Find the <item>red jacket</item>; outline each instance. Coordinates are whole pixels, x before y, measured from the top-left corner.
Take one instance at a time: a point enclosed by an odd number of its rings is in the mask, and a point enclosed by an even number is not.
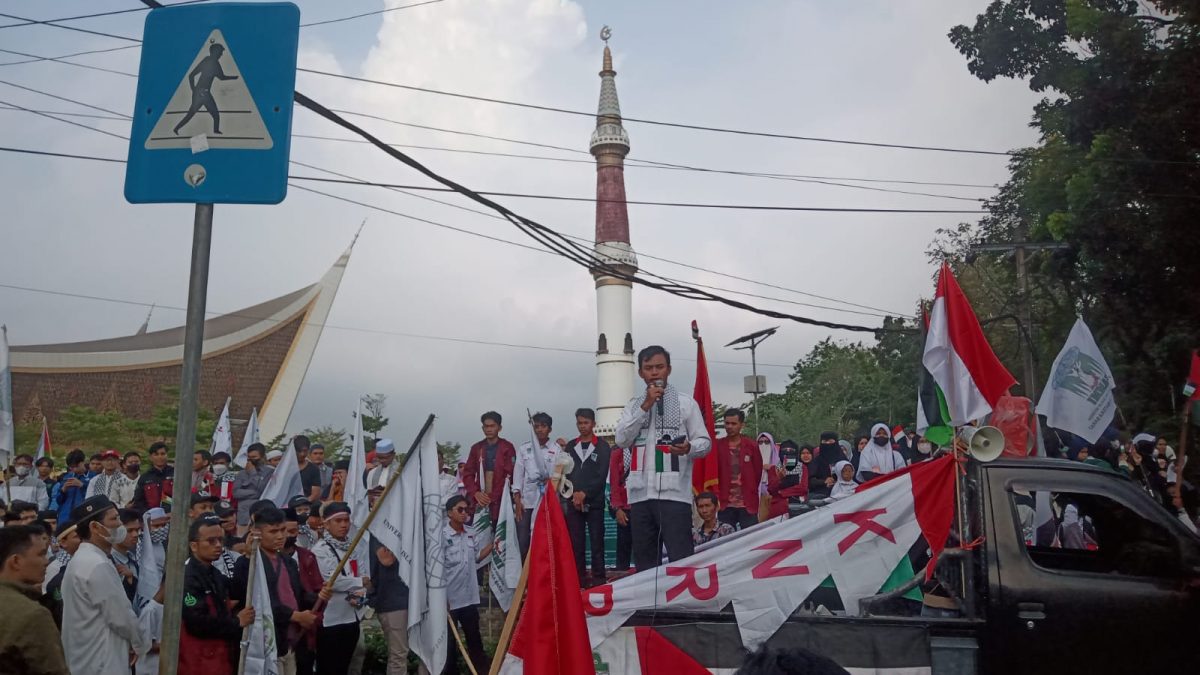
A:
[[[324,583],[324,578],[321,573],[316,557],[310,550],[297,546],[296,551],[300,584],[305,592],[315,594],[319,593]],[[303,637],[309,649],[316,649],[316,624],[314,629],[306,632]]]
[[[497,518],[502,497],[505,481],[511,478],[514,469],[516,449],[510,442],[504,439],[498,439],[498,445],[493,473],[492,483],[487,493],[491,499],[489,509],[493,523],[499,522]],[[463,481],[469,506],[473,509],[476,505],[474,495],[483,489],[480,485],[480,477],[484,448],[486,444],[485,440],[472,445],[463,472]]]
[[[610,494],[610,505],[614,510],[618,509],[629,510],[629,505],[625,482],[624,461],[624,449],[613,447],[611,454],[609,472]]]
[[[220,639],[206,639],[193,636],[184,624],[180,633],[178,675],[213,675],[232,674],[231,652],[227,641]],[[213,596],[209,595],[203,601],[209,613],[215,614],[217,610]]]
[[[763,468],[762,457],[758,447],[754,440],[745,436],[740,436],[739,450],[741,455],[741,486],[743,503],[746,511],[757,514],[759,507],[759,489]],[[722,438],[715,442],[718,466],[718,495],[720,508],[724,509],[729,501],[731,474],[730,458],[731,454],[728,438]]]
[[[776,467],[768,467],[767,471],[768,477],[768,492],[770,498],[768,518],[789,514],[788,501],[790,497],[808,497],[809,467],[801,463],[802,470],[800,474],[798,483],[785,488],[781,487],[782,480],[779,476]]]

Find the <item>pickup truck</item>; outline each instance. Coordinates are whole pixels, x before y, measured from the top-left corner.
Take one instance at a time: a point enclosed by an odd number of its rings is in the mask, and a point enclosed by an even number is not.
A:
[[[924,573],[892,593],[862,600],[860,616],[848,616],[837,606],[824,610],[799,609],[768,642],[771,647],[800,646],[833,659],[851,672],[956,674],[963,673],[1200,673],[1200,539],[1137,485],[1118,474],[1067,460],[1031,459],[970,460],[959,498],[963,547],[949,548],[938,565],[938,576],[956,610],[933,612],[941,616],[922,616],[922,605],[908,600],[905,616],[888,615],[903,591],[914,592]],[[625,626],[648,627],[713,672],[732,672],[745,656],[732,613],[648,612],[637,612]],[[1036,507],[1039,492],[1043,506],[1039,520]]]

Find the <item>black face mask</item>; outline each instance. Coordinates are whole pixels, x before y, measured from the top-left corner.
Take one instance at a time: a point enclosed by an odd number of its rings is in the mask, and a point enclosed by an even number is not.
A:
[[[132,473],[136,473],[140,472],[140,464],[131,464],[127,466],[127,472]]]
[[[884,446],[889,443],[889,439],[885,437],[874,437],[873,442],[878,446]]]

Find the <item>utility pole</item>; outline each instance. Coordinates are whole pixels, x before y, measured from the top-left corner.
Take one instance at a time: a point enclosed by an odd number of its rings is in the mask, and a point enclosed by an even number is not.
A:
[[[1036,404],[1036,379],[1033,360],[1033,331],[1028,286],[1027,251],[1054,250],[1069,248],[1067,244],[1058,242],[1036,243],[1028,241],[1028,225],[1024,220],[1018,224],[1013,242],[976,244],[970,246],[971,253],[1013,251],[1016,268],[1018,329],[1019,333],[1018,339],[1023,359],[1023,390],[1027,397]]]
[[[767,338],[776,333],[778,327],[761,330],[734,340],[725,346],[728,347],[745,343],[743,346],[733,347],[738,350],[750,350],[752,362],[752,376],[744,378],[744,393],[750,393],[753,397],[753,403],[755,423],[755,436],[761,433],[757,403],[757,396],[766,392],[766,385],[765,376],[758,376],[756,365],[756,347]]]

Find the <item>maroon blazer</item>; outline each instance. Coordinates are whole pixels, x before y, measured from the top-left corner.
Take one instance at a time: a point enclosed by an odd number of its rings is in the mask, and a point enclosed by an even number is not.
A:
[[[505,481],[511,478],[514,469],[516,448],[509,441],[500,438],[498,444],[494,467],[492,483],[487,493],[491,499],[489,509],[493,524],[498,523],[497,519]],[[468,458],[463,471],[463,481],[469,506],[472,510],[476,507],[475,494],[483,489],[480,485],[480,470],[483,460],[483,454],[486,441],[480,441],[471,446]]]
[[[745,436],[740,436],[739,450],[741,457],[741,487],[744,506],[749,513],[757,514],[759,509],[759,488],[762,476],[763,464],[760,451],[754,440]],[[718,495],[720,508],[724,510],[729,500],[730,492],[731,470],[730,464],[731,450],[727,437],[714,441],[718,465]]]

